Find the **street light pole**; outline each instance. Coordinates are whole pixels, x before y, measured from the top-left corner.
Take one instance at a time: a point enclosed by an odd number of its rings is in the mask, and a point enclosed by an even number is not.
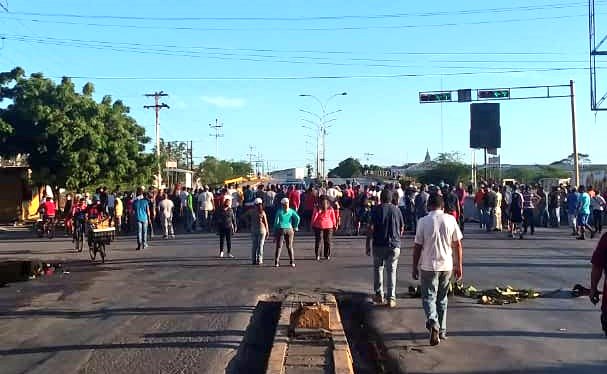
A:
[[[319,177],[323,179],[326,177],[326,169],[325,165],[326,161],[326,140],[327,128],[326,124],[328,123],[327,118],[328,115],[326,109],[330,101],[334,98],[338,96],[346,96],[348,92],[343,92],[341,93],[337,93],[333,95],[326,99],[324,103],[317,97],[313,95],[305,94],[300,94],[299,97],[309,97],[317,101],[321,108],[321,115],[316,117],[319,117],[318,132],[318,136],[320,140],[321,147],[317,147],[317,175],[320,171]],[[339,112],[339,111],[329,113],[332,114]],[[306,112],[310,114],[314,113]],[[320,153],[322,149],[322,155]]]

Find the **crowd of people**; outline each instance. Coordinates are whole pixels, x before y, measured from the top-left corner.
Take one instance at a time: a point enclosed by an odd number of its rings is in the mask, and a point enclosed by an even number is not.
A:
[[[219,238],[219,257],[235,258],[232,252],[232,236],[239,231],[251,232],[251,264],[263,266],[265,242],[273,235],[275,243],[274,266],[280,266],[282,248],[286,245],[290,267],[295,267],[295,234],[300,229],[314,233],[314,248],[317,261],[332,258],[332,236],[336,235],[366,235],[366,254],[373,257],[373,273],[374,303],[396,307],[397,268],[402,237],[406,231],[415,233],[412,278],[420,280],[423,308],[426,315],[431,344],[435,345],[446,338],[447,289],[453,273],[458,280],[463,276],[463,257],[462,240],[465,221],[477,218],[481,229],[488,231],[506,231],[514,237],[524,238],[527,233],[534,235],[536,226],[555,227],[565,224],[571,225],[572,234],[581,240],[601,232],[606,204],[603,194],[592,188],[555,186],[547,194],[541,186],[521,185],[499,185],[483,182],[475,193],[471,186],[465,189],[462,182],[453,187],[442,183],[438,185],[403,186],[399,183],[362,186],[349,183],[338,186],[330,182],[305,188],[300,185],[263,184],[242,186],[230,185],[212,190],[209,186],[194,189],[177,186],[171,190],[139,189],[134,193],[122,192],[118,185],[112,192],[102,186],[94,194],[68,195],[64,209],[66,222],[85,218],[104,217],[121,233],[137,232],[137,250],[148,248],[148,238],[159,232],[165,240],[175,238],[175,226],[182,226],[184,232],[215,232]],[[603,236],[592,262],[597,265],[607,254],[607,236]],[[600,272],[593,268],[592,301],[598,303],[597,288]],[[603,312],[602,321],[607,332],[607,311]],[[45,199],[44,208],[54,203],[50,199]]]

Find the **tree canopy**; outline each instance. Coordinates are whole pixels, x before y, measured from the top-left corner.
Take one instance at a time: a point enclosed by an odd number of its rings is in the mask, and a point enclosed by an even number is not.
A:
[[[148,183],[151,179],[151,169],[154,164],[154,157],[144,152],[145,144],[149,142],[144,130],[129,114],[129,108],[119,100],[114,101],[107,95],[98,103],[93,99],[94,87],[92,83],[85,84],[80,93],[76,92],[73,82],[68,78],[64,78],[58,84],[38,73],[27,76],[22,68],[16,68],[11,71],[0,73],[0,102],[9,104],[0,110],[0,155],[6,157],[25,154],[32,173],[32,182],[39,184],[48,184],[56,188],[63,187],[76,189],[103,183]]]
[[[195,174],[196,177],[200,178],[202,183],[211,185],[220,184],[225,180],[231,179],[239,177],[248,176],[252,171],[251,165],[247,162],[241,161],[235,161],[219,160],[211,156],[206,156],[203,162],[198,167]]]
[[[550,165],[553,166],[572,166],[574,163],[574,152],[567,156],[567,157],[557,161],[551,163]],[[578,151],[578,160],[581,165],[584,165],[591,164],[590,156],[588,154],[580,153]]]
[[[337,167],[329,171],[329,177],[350,178],[360,177],[363,172],[363,167],[359,160],[350,157],[340,162]]]

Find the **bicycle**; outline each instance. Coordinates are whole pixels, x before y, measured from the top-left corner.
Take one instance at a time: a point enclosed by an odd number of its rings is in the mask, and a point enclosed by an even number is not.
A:
[[[76,219],[75,221],[74,236],[75,250],[79,252],[82,252],[84,243],[85,229],[85,225],[82,220]]]
[[[102,263],[104,263],[107,256],[106,245],[108,245],[114,240],[115,234],[115,227],[97,229],[95,224],[89,224],[88,237],[89,255],[92,261],[96,261],[97,253],[99,253],[101,258]]]
[[[53,239],[55,232],[55,226],[52,217],[47,217],[43,219],[38,219],[35,225],[35,230],[38,237],[41,238],[45,236],[49,239]]]

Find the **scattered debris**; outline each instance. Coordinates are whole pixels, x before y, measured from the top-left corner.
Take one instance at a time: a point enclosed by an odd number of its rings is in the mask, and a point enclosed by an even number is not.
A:
[[[511,286],[507,286],[503,288],[497,287],[493,289],[480,290],[473,286],[472,285],[466,286],[462,283],[451,283],[449,289],[449,295],[453,295],[477,299],[479,304],[488,305],[501,305],[517,303],[521,302],[524,299],[531,299],[541,297],[540,293],[532,289],[515,289]],[[419,286],[409,286],[409,294],[412,297],[421,297],[421,290]]]

